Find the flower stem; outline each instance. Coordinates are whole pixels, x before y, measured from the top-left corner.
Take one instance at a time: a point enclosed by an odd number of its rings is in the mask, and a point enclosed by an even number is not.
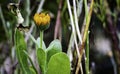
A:
[[[86,58],[85,56],[86,60],[85,62],[86,70],[86,74],[89,74],[89,30],[87,34],[86,47]]]
[[[43,30],[41,30],[40,33],[40,48],[42,48],[42,44],[43,38]]]

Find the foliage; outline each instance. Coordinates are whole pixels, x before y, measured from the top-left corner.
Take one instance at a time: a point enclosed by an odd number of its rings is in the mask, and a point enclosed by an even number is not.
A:
[[[54,40],[54,42],[53,40],[47,49],[45,49],[37,48],[36,50],[36,54],[40,68],[42,72],[42,74],[53,74],[51,73],[58,74],[70,74],[70,64],[69,59],[67,55],[60,50],[62,50],[61,43],[60,44],[59,40]],[[24,50],[26,51],[27,49],[26,44],[24,40],[23,35],[19,30],[16,30],[15,36],[16,52],[17,58],[19,62],[21,67],[24,74],[36,74],[36,70],[35,68],[31,69],[30,70],[30,66],[28,64],[27,57],[28,59],[29,55],[26,56]],[[33,64],[32,66],[34,67]]]
[[[120,46],[119,48],[120,42],[120,19],[119,21],[120,15],[120,0],[57,0],[53,1],[49,0],[0,0],[0,56],[0,74],[56,74],[114,74],[119,74],[120,72],[120,66],[119,68],[120,61],[119,56],[120,58]]]

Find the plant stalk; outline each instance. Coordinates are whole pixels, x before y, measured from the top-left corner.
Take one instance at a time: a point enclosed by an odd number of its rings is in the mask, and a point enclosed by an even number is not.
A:
[[[43,38],[43,30],[41,30],[40,33],[40,48],[42,48],[42,44]]]
[[[86,43],[86,57],[84,58],[86,58],[85,62],[86,74],[89,74],[89,31],[88,31]]]
[[[75,74],[78,74],[79,70],[82,57],[82,56],[84,52],[82,51],[84,51],[84,47],[87,35],[88,29],[90,24],[90,20],[91,18],[92,12],[94,1],[95,0],[92,0],[91,3],[89,11],[88,15],[87,13],[86,16],[87,14],[86,19],[86,26],[84,32],[83,38],[82,41],[83,41],[81,46],[79,50],[80,50],[80,56],[79,56],[76,70]],[[87,2],[86,0],[85,2]],[[86,7],[86,6],[85,5],[85,7]]]

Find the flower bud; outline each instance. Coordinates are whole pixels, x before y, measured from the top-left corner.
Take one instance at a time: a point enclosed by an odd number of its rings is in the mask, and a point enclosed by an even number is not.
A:
[[[40,29],[41,30],[45,30],[49,27],[50,21],[50,16],[48,14],[42,13],[36,13],[34,16],[34,20],[36,24]]]

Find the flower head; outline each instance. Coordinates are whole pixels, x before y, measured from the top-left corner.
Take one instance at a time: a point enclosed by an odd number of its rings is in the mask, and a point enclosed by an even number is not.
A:
[[[50,23],[50,16],[48,14],[42,13],[37,13],[33,16],[35,17],[33,18],[37,26],[39,26],[43,31],[44,29],[45,31],[46,27],[47,29]]]
[[[38,24],[38,26],[41,25],[46,25],[50,23],[50,16],[48,14],[42,13],[36,13],[34,16],[34,20],[37,26]]]

